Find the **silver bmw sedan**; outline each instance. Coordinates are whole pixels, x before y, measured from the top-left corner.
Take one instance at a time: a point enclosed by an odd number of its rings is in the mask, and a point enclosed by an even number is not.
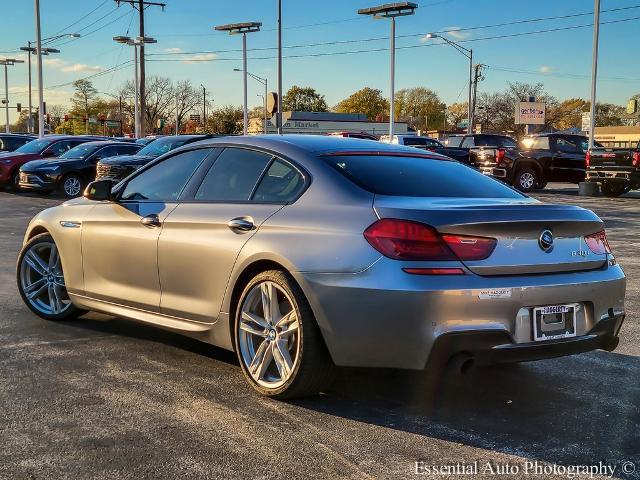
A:
[[[236,352],[247,382],[262,394],[280,399],[315,394],[328,386],[336,366],[386,367],[408,369],[435,369],[450,363],[463,370],[472,365],[541,359],[597,349],[614,350],[624,316],[625,276],[609,247],[601,219],[592,212],[575,206],[541,203],[446,157],[401,146],[348,138],[277,135],[210,139],[170,152],[143,167],[115,186],[107,179],[90,184],[83,197],[40,212],[28,225],[17,267],[17,282],[24,302],[36,314],[47,320],[67,320],[93,310],[156,325]]]

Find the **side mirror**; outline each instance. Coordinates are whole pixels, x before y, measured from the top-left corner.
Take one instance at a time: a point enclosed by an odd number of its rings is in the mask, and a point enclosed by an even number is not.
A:
[[[105,201],[113,199],[111,192],[113,184],[112,180],[97,180],[89,183],[85,190],[83,194],[84,197],[90,200],[97,201]]]

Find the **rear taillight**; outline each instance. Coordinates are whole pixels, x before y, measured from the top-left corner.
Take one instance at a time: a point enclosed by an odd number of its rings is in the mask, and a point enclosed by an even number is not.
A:
[[[496,240],[492,238],[452,235],[447,234],[442,236],[432,227],[418,222],[396,219],[380,219],[365,230],[364,235],[368,242],[378,251],[389,258],[401,260],[431,261],[470,260],[481,260],[487,258],[493,251],[496,245]]]
[[[640,151],[637,151],[633,153],[633,158],[632,163],[633,167],[640,167]]]
[[[591,251],[596,254],[608,254],[612,253],[610,246],[609,246],[605,231],[604,230],[584,237],[585,242]]]
[[[591,161],[591,152],[592,151],[588,150],[585,155],[585,157],[586,167],[589,168]]]
[[[505,149],[498,149],[496,152],[495,161],[496,159],[496,164],[499,165],[505,157],[506,152]]]

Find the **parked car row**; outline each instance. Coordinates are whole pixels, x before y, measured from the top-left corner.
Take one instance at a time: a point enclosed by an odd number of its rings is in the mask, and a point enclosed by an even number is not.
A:
[[[8,134],[0,136],[0,143],[6,150],[0,154],[0,186],[7,186],[16,190],[26,190],[47,193],[57,191],[67,198],[80,196],[88,183],[98,178],[109,178],[118,182],[134,171],[160,155],[188,143],[209,138],[205,135],[157,136],[140,139],[116,138],[89,136],[48,135],[40,139],[27,135]]]

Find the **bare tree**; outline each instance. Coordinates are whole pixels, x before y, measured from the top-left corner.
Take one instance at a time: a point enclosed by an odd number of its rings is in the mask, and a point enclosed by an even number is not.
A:
[[[175,99],[173,85],[169,78],[156,76],[149,76],[146,78],[145,101],[145,110],[143,114],[144,121],[146,126],[144,130],[151,130],[155,128],[157,120],[167,118],[175,107]],[[119,93],[127,103],[123,107],[132,117],[134,109],[134,87],[133,82],[127,81],[121,88]]]
[[[173,110],[171,113],[172,118],[176,118],[176,107],[177,111],[178,126],[185,125],[187,117],[196,107],[201,107],[202,103],[202,98],[199,91],[194,88],[189,80],[177,82],[177,83],[173,89],[174,93],[174,103]]]

